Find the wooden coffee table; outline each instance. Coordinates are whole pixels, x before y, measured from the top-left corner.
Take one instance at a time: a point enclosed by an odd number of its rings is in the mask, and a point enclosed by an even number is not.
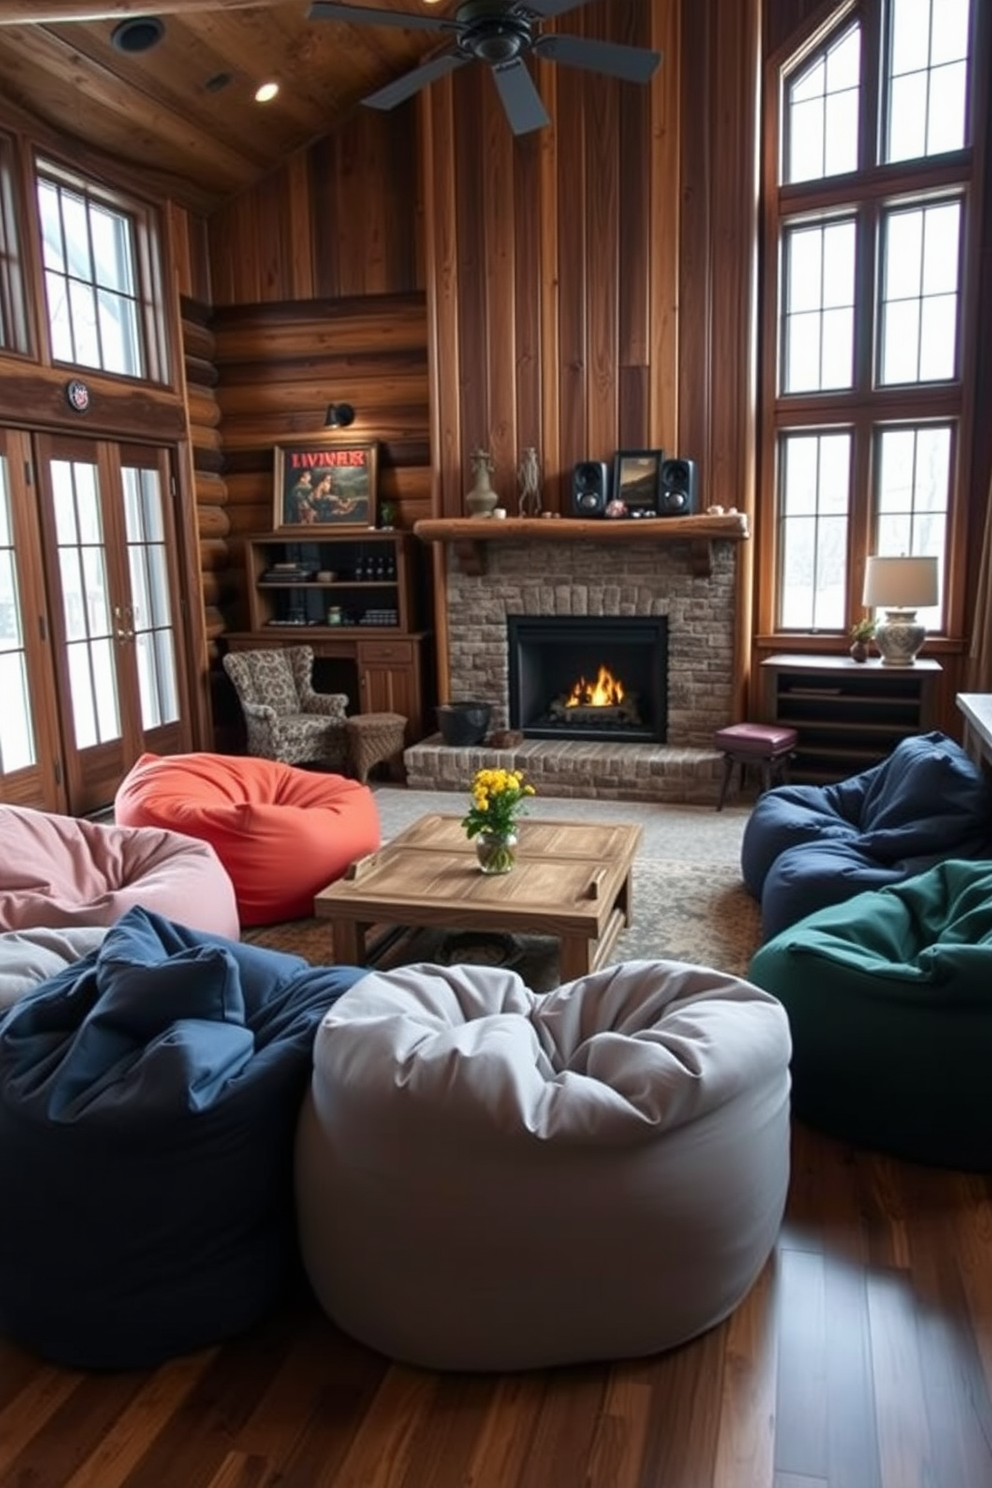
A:
[[[416,821],[377,852],[353,864],[345,877],[316,894],[314,914],[330,919],[336,961],[341,964],[363,964],[367,958],[366,934],[373,925],[542,934],[559,939],[559,981],[568,982],[605,964],[619,933],[631,918],[631,868],[642,834],[639,825],[522,819],[518,827],[519,846],[516,866],[508,875],[488,876],[479,870],[473,843],[467,838],[458,817],[430,814]]]

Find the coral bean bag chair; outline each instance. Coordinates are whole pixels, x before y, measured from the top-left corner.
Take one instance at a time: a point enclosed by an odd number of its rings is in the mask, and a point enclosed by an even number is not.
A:
[[[369,787],[338,775],[310,771],[261,758],[200,752],[169,756],[143,755],[124,779],[115,798],[115,819],[122,824],[170,827],[210,843],[233,881],[241,926],[263,925],[312,915],[315,893],[342,875],[353,861],[379,848],[381,837],[378,809]]]
[[[0,931],[46,928],[109,926],[136,904],[200,930],[236,937],[240,930],[234,892],[230,878],[213,848],[197,837],[166,829],[162,822],[132,827],[106,824],[0,804]]]
[[[768,1258],[780,1225],[789,1177],[789,1032],[784,1011],[775,999],[733,976],[682,963],[639,961],[593,973],[539,997],[514,973],[488,967],[420,964],[366,976],[323,1020],[316,1037],[311,1091],[302,1108],[296,1146],[296,1185],[302,1257],[318,1299],[337,1325],[390,1357],[432,1368],[504,1370],[646,1355],[681,1343],[720,1321],[742,1300]]]
[[[867,771],[828,786],[784,785],[761,795],[745,825],[741,851],[742,876],[750,893],[761,902],[762,930],[766,940],[820,908],[843,902],[865,891],[904,881],[950,857],[980,858],[992,855],[992,784],[960,745],[938,731],[903,739],[886,759]]]

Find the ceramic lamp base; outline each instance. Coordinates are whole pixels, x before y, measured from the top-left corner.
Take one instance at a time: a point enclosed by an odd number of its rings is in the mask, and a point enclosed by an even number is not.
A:
[[[887,610],[884,620],[877,624],[874,638],[883,666],[901,667],[914,665],[917,655],[923,644],[926,634],[925,626],[916,620],[916,610]]]

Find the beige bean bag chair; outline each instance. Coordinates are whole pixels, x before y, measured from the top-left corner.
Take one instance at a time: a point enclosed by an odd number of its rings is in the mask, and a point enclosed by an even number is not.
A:
[[[0,931],[113,925],[127,910],[137,905],[193,928],[237,939],[240,933],[234,887],[214,848],[190,835],[156,826],[134,827],[105,824],[4,804],[0,806]]]
[[[681,1343],[725,1318],[750,1289],[773,1247],[784,1207],[789,1169],[789,1032],[781,1004],[746,981],[683,963],[640,961],[605,969],[539,997],[514,973],[486,967],[418,965],[367,976],[329,1011],[316,1034],[314,1075],[297,1133],[296,1188],[302,1256],[316,1295],[328,1315],[348,1333],[392,1358],[436,1369],[504,1370],[646,1355]]]

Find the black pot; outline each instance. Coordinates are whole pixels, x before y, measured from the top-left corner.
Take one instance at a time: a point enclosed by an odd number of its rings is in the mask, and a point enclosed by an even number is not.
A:
[[[466,747],[482,742],[489,727],[491,715],[491,705],[484,702],[468,701],[441,705],[436,708],[438,726],[444,743],[451,747]]]

